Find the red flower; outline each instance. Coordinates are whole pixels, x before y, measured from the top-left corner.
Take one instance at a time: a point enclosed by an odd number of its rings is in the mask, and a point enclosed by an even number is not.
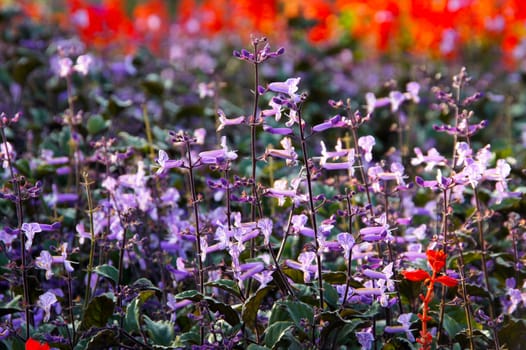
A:
[[[442,250],[434,251],[436,250],[427,250],[426,254],[427,256],[428,262],[431,267],[433,271],[437,273],[440,272],[445,265],[446,263],[446,255],[444,251]]]
[[[38,341],[32,338],[30,338],[26,341],[25,348],[27,350],[50,350],[50,346],[49,345],[45,343],[41,343]]]
[[[451,277],[447,276],[438,276],[440,277],[436,278],[436,282],[442,283],[443,284],[448,287],[453,287],[457,285],[458,283],[459,282],[455,279]]]
[[[427,271],[421,270],[416,270],[414,271],[402,271],[403,276],[408,280],[411,281],[416,282],[423,281],[430,278],[431,277]]]

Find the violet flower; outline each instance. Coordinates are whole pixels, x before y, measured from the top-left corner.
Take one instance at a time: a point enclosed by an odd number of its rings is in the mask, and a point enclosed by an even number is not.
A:
[[[199,155],[201,164],[211,164],[220,165],[226,162],[237,159],[237,151],[233,151],[229,150],[226,144],[226,136],[221,136],[221,149],[200,152]]]
[[[312,127],[312,131],[315,132],[319,132],[332,128],[340,128],[348,126],[348,122],[346,118],[341,116],[342,115],[337,115],[323,122]]]
[[[361,346],[361,350],[370,350],[374,341],[374,337],[370,330],[366,330],[368,331],[356,332],[355,334],[357,338],[357,339]]]
[[[413,314],[411,313],[405,313],[398,316],[397,320],[399,324],[400,322],[400,325],[394,326],[386,326],[384,329],[385,332],[390,334],[399,333],[405,333],[407,338],[410,342],[415,342],[415,339],[412,333],[411,326],[411,319]]]
[[[355,240],[353,236],[350,233],[346,232],[342,232],[337,235],[337,240],[343,250],[344,254],[345,261],[349,260],[351,250],[355,244]]]
[[[369,92],[365,94],[366,104],[367,114],[372,114],[376,108],[385,106],[389,104],[390,102],[389,98],[386,97],[377,99],[373,92]]]
[[[406,88],[405,98],[408,100],[412,100],[415,104],[420,102],[419,94],[420,88],[420,84],[412,81],[412,82],[407,83]]]
[[[399,108],[405,99],[405,95],[399,91],[391,91],[389,94],[389,99],[391,106],[391,110],[393,113],[398,111]]]
[[[270,237],[272,233],[273,226],[273,222],[271,219],[267,218],[262,218],[257,222],[257,226],[260,230],[264,237],[264,244],[267,245],[269,244]]]
[[[278,149],[268,148],[265,152],[264,158],[270,156],[274,158],[285,159],[287,166],[291,166],[296,165],[298,156],[292,143],[290,137],[284,137],[280,142],[280,143],[284,149]]]
[[[37,302],[37,306],[43,309],[45,313],[44,319],[43,320],[44,322],[48,322],[50,318],[51,307],[58,301],[55,294],[49,291],[48,291],[43,294],[39,296],[39,298]]]
[[[367,162],[370,162],[372,159],[372,149],[375,144],[375,139],[373,136],[367,135],[369,136],[363,136],[358,139],[358,144],[360,148],[364,151],[364,157]]]
[[[314,260],[317,254],[311,251],[306,251],[308,252],[303,252],[299,254],[297,262],[289,259],[286,260],[286,265],[294,269],[302,271],[304,275],[304,282],[307,283],[311,281],[311,274],[315,274],[315,278],[317,278],[317,269],[315,265],[313,265]]]
[[[264,194],[269,197],[273,197],[278,199],[278,205],[283,206],[286,198],[295,198],[297,193],[296,189],[288,187],[288,183],[286,179],[279,179],[274,181],[273,187],[266,190]]]
[[[217,109],[217,113],[219,117],[219,125],[217,129],[218,132],[222,130],[226,126],[238,125],[243,123],[246,117],[242,116],[236,117],[237,118],[228,119],[225,114],[221,109]]]
[[[443,156],[434,148],[429,149],[427,156],[424,156],[421,150],[415,146],[414,151],[417,157],[411,159],[411,165],[415,166],[423,163],[427,163],[424,169],[426,171],[431,171],[434,167],[438,166],[442,166],[447,164],[447,159]]]
[[[163,150],[159,150],[159,154],[157,159],[155,160],[159,167],[156,172],[157,175],[161,175],[163,174],[169,169],[182,167],[184,163],[183,162],[182,160],[170,160],[168,154]]]
[[[293,215],[291,219],[291,223],[293,232],[302,234],[302,235],[313,238],[314,236],[314,231],[312,228],[304,227],[308,220],[308,217],[304,214],[300,214],[298,215]]]

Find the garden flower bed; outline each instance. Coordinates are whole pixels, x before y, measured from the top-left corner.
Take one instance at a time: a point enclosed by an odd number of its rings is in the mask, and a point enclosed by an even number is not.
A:
[[[228,23],[223,2],[181,2],[176,18],[170,18],[166,1],[148,1],[126,10],[119,1],[104,1],[96,7],[82,1],[67,1],[66,14],[27,2],[20,8],[5,7],[1,10],[0,121],[0,276],[0,349],[401,349],[522,349],[526,341],[526,217],[526,148],[524,40],[519,28],[526,18],[520,3],[508,1],[503,12],[479,5],[456,9],[411,4],[411,16],[389,17],[376,23],[378,13],[396,15],[406,10],[393,2],[361,7],[350,1],[301,3],[263,2],[267,14],[259,21],[248,1],[231,10],[247,19],[240,28]],[[458,30],[451,46],[422,23],[443,13],[457,16],[435,25],[446,30],[467,11],[482,13]],[[471,42],[466,37],[485,19],[504,20],[501,30],[491,28]],[[365,38],[364,27],[343,25],[357,13],[369,20],[374,36]],[[246,36],[248,29],[271,33],[273,20],[285,33]],[[416,48],[406,51],[404,27]],[[198,7],[200,14],[212,13],[215,20],[191,12]]]

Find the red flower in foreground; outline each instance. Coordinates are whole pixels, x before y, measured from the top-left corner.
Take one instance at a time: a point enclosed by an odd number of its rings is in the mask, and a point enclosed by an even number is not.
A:
[[[446,263],[446,253],[442,250],[434,251],[436,250],[427,250],[426,254],[427,256],[428,262],[431,267],[433,271],[437,272],[437,273],[442,270]]]
[[[50,350],[50,346],[49,345],[45,343],[41,343],[38,341],[32,338],[30,338],[26,341],[25,348],[27,350]]]
[[[432,334],[428,332],[427,323],[431,319],[429,316],[429,305],[433,295],[434,287],[435,283],[440,283],[448,287],[454,287],[458,284],[457,280],[446,275],[439,275],[441,270],[445,267],[447,255],[443,250],[428,250],[426,252],[428,263],[432,270],[432,274],[426,271],[421,269],[410,271],[403,271],[401,272],[405,279],[415,282],[424,282],[427,291],[425,295],[419,295],[423,303],[422,313],[418,315],[418,316],[422,322],[422,329],[420,333],[420,338],[416,340],[421,346],[420,350],[430,350],[432,344],[433,338]]]

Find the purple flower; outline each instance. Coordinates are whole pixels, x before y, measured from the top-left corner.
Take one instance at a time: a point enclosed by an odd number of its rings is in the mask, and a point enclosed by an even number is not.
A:
[[[284,149],[279,149],[267,148],[264,157],[270,156],[274,158],[286,159],[286,165],[291,166],[296,164],[298,156],[292,143],[290,137],[284,137],[280,142],[283,148]]]
[[[240,116],[235,118],[229,119],[226,116],[224,112],[220,109],[216,112],[219,116],[219,123],[220,123],[217,129],[218,132],[223,129],[224,129],[225,126],[238,125],[244,122],[245,118],[244,116]]]
[[[378,220],[374,221],[381,226],[371,226],[360,229],[360,234],[363,240],[367,242],[376,242],[381,240],[393,238],[389,236],[389,226],[386,222],[386,216],[384,212]]]
[[[73,68],[76,71],[83,75],[87,75],[91,66],[93,62],[93,59],[91,55],[87,54],[83,55],[81,55],[77,57],[76,63]]]
[[[317,274],[317,270],[315,265],[313,265],[314,260],[317,254],[311,251],[303,252],[298,256],[298,261],[286,260],[286,265],[294,269],[302,271],[304,275],[304,282],[306,283],[310,282],[312,273]]]
[[[217,150],[204,151],[199,153],[200,161],[203,164],[211,164],[220,165],[226,162],[237,159],[236,151],[229,150],[226,144],[226,136],[221,136],[221,149]]]
[[[293,130],[290,128],[275,128],[268,125],[263,125],[263,130],[271,134],[280,135],[289,135],[293,133]]]
[[[296,77],[298,78],[290,78],[288,79],[284,82],[274,82],[269,84],[268,87],[269,90],[287,95],[291,97],[294,97],[298,95],[294,94],[298,91],[298,85],[301,79],[302,78]]]
[[[281,114],[283,107],[283,103],[276,98],[272,98],[269,103],[269,105],[271,109],[264,110],[260,113],[265,117],[271,116],[275,116],[275,120],[278,121],[281,119]]]
[[[406,336],[409,341],[413,342],[416,340],[415,339],[410,328],[411,326],[411,319],[413,314],[411,313],[406,313],[400,315],[397,320],[400,324],[401,325],[395,326],[385,326],[384,331],[391,334],[396,333],[401,333],[405,332]]]
[[[320,124],[318,124],[312,127],[312,131],[315,132],[319,132],[332,128],[336,128],[345,127],[349,124],[348,123],[345,117],[342,117],[341,115],[337,115],[327,120]]]
[[[369,136],[364,136],[359,138],[358,140],[358,144],[360,147],[364,152],[364,157],[367,162],[370,162],[372,159],[372,149],[375,144],[375,139],[373,136],[367,135]]]
[[[51,307],[58,301],[55,294],[49,291],[48,291],[41,295],[40,296],[37,302],[37,306],[43,309],[45,313],[44,319],[43,320],[44,322],[48,322],[50,317]]]
[[[411,159],[411,164],[414,166],[424,163],[426,163],[425,171],[431,171],[435,166],[440,165],[447,165],[447,159],[441,155],[439,153],[435,148],[431,148],[428,152],[427,156],[424,156],[421,150],[417,146],[414,150],[417,157]]]
[[[72,60],[68,57],[62,57],[57,60],[58,65],[58,73],[59,77],[63,78],[68,76],[73,72],[72,68],[73,64]]]
[[[416,82],[408,82],[406,86],[406,90],[405,97],[406,99],[411,100],[415,103],[419,103],[420,101],[419,95],[420,85]]]
[[[302,235],[313,238],[314,236],[314,230],[305,226],[308,220],[308,217],[304,214],[301,214],[297,215],[293,215],[291,219],[292,228],[293,232],[302,234]]]
[[[391,91],[389,94],[389,99],[391,106],[391,111],[393,112],[397,112],[400,106],[403,102],[405,99],[405,95],[399,91]]]
[[[353,236],[350,233],[346,232],[342,232],[337,235],[337,240],[338,242],[341,246],[343,250],[345,260],[349,260],[351,250],[355,244],[355,240]]]
[[[272,275],[273,271],[268,270],[264,270],[260,272],[255,274],[254,274],[253,278],[260,283],[260,285],[258,289],[262,289],[266,287],[273,279]]]
[[[11,143],[7,142],[3,142],[1,143],[0,144],[0,161],[2,161],[2,166],[5,170],[9,167],[8,158],[9,158],[11,162],[14,162],[16,157],[16,153]]]
[[[26,237],[25,248],[28,252],[31,248],[32,244],[35,234],[35,233],[42,232],[42,231],[41,227],[39,223],[23,223],[21,228],[24,233]]]
[[[357,339],[361,346],[361,350],[370,350],[373,342],[374,341],[374,337],[370,330],[362,332],[355,332]]]
[[[267,245],[269,244],[269,240],[272,233],[273,226],[273,222],[271,219],[267,218],[263,218],[258,221],[257,226],[260,230],[264,237],[264,244]]]
[[[286,179],[279,179],[274,182],[274,187],[270,188],[265,191],[265,195],[271,197],[278,198],[278,205],[283,206],[286,198],[295,198],[297,193],[296,189],[288,187],[288,183]]]
[[[390,102],[389,98],[386,97],[377,99],[373,92],[367,92],[365,96],[366,102],[367,114],[372,114],[376,108],[385,106],[389,104]]]
[[[156,172],[157,176],[165,173],[168,169],[175,168],[179,168],[183,166],[183,161],[181,160],[170,160],[167,153],[163,150],[159,150],[159,155],[156,161],[159,167]]]

